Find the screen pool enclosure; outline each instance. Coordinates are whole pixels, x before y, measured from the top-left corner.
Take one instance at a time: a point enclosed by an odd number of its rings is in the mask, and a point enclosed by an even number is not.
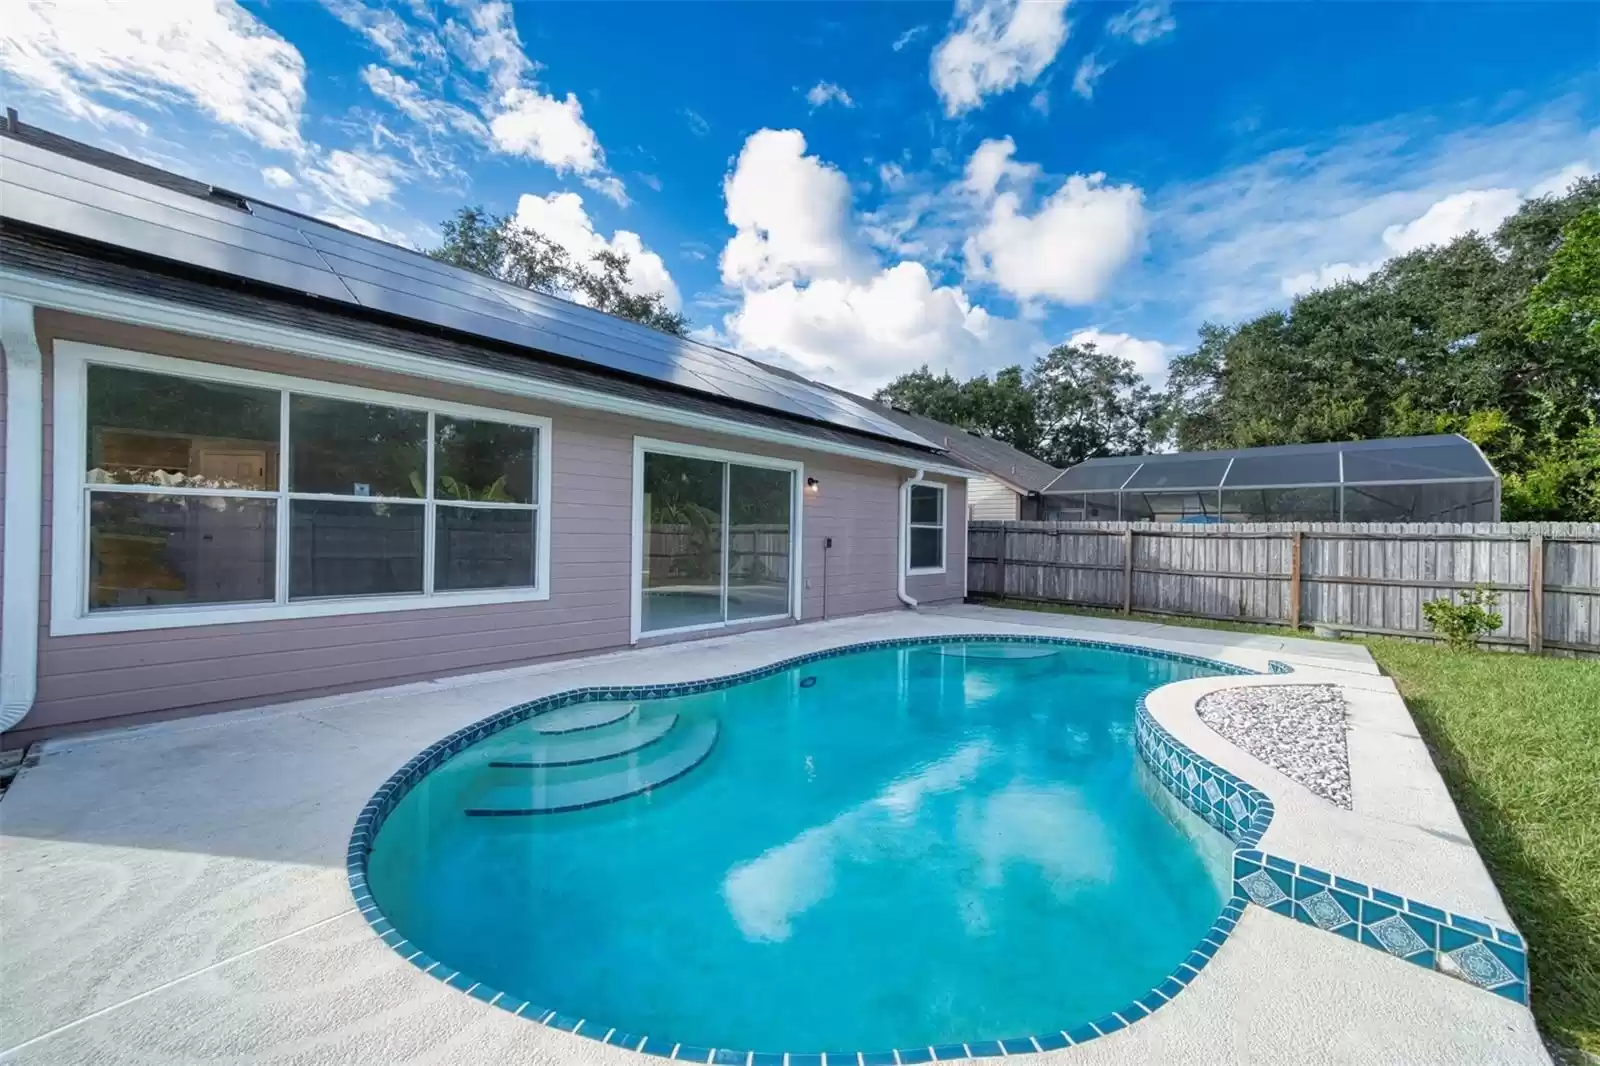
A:
[[[1148,521],[1204,524],[1223,522],[1456,522],[1499,521],[1500,477],[1473,443],[1457,434],[1359,441],[1288,445],[1238,450],[1096,458],[1066,470],[1042,492],[1043,514],[1052,521]]]

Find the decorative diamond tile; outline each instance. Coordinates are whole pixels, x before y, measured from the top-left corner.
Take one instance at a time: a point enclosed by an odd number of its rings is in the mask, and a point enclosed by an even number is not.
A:
[[[1222,792],[1214,778],[1209,777],[1204,781],[1203,789],[1208,799],[1214,804],[1220,801],[1222,797]]]
[[[1248,811],[1245,803],[1237,793],[1227,798],[1227,807],[1237,821],[1241,822],[1245,821],[1248,815]]]
[[[1325,890],[1301,901],[1301,905],[1319,928],[1326,930],[1332,930],[1349,923],[1354,919],[1337,900]]]
[[[1370,926],[1370,930],[1388,952],[1396,956],[1405,957],[1427,948],[1427,944],[1400,916],[1394,915]]]
[[[1516,976],[1509,968],[1480,942],[1476,942],[1447,953],[1447,957],[1457,965],[1466,979],[1479,987],[1490,988],[1515,980]]]
[[[1183,775],[1185,781],[1191,789],[1197,788],[1199,781],[1199,775],[1192,763],[1185,767]]]
[[[1245,890],[1253,902],[1265,907],[1269,907],[1288,898],[1276,882],[1263,869],[1257,871],[1241,879],[1239,883]]]

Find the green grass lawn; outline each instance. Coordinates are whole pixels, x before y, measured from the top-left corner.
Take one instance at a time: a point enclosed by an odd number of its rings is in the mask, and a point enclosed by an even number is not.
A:
[[[1395,679],[1474,840],[1531,950],[1533,1010],[1546,1033],[1562,1043],[1600,1054],[1600,660],[1576,660],[1481,652],[1451,652],[1440,646],[1383,638],[1362,638],[1384,673]],[[1285,628],[1135,614],[1142,621],[1289,636]],[[1006,601],[1004,605],[1108,616],[1116,613]]]

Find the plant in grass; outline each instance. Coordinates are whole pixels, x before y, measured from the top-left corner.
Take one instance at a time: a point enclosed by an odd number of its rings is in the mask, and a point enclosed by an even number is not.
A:
[[[1449,647],[1455,650],[1465,650],[1474,647],[1482,635],[1492,632],[1502,626],[1503,618],[1495,609],[1498,604],[1498,594],[1480,584],[1462,594],[1459,604],[1446,596],[1422,604],[1423,615],[1431,629],[1443,636]]]

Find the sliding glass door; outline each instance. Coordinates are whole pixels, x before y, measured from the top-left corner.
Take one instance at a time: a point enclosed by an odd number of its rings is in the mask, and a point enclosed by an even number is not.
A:
[[[792,608],[791,570],[795,471],[664,451],[643,450],[640,510],[642,517],[642,552],[640,580],[640,632],[648,634],[790,615]]]

